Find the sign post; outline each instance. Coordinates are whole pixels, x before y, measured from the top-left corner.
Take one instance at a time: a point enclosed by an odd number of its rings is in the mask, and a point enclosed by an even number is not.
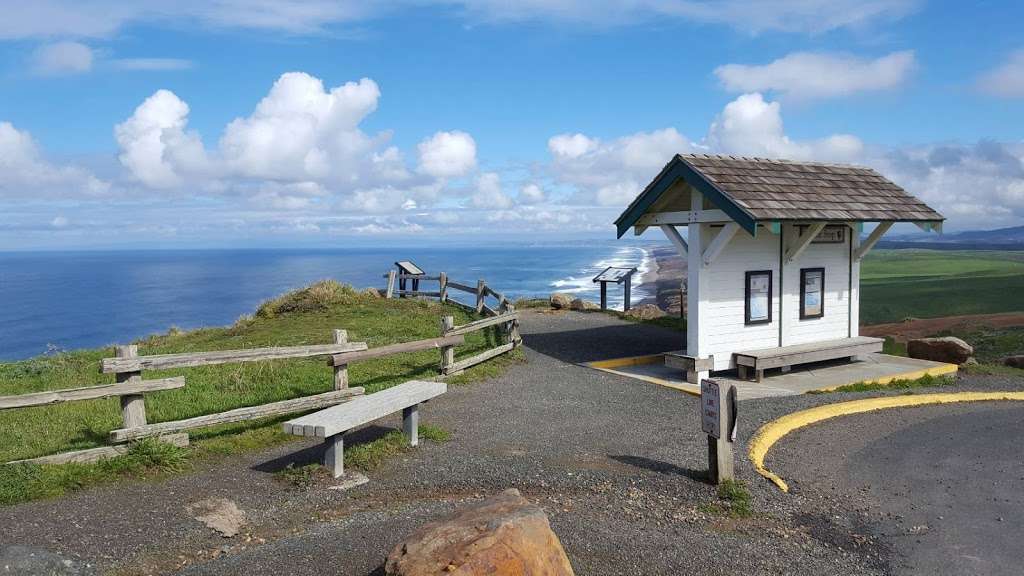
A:
[[[736,438],[736,391],[734,386],[705,378],[701,383],[701,393],[700,404],[702,429],[708,436],[709,478],[715,485],[734,478],[733,444]]]

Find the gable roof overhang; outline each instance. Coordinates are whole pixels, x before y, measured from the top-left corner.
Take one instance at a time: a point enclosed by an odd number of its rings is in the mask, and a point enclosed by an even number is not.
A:
[[[945,218],[898,186],[871,169],[848,165],[792,162],[783,160],[700,155],[684,156],[676,154],[616,220],[617,236],[621,237],[648,212],[665,204],[658,199],[672,200],[666,193],[681,181],[700,193],[752,236],[756,235],[757,225],[786,221],[805,222],[913,222],[927,229],[940,229]]]

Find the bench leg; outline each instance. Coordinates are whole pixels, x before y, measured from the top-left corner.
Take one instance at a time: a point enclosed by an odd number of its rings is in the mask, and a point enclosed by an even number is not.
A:
[[[418,441],[419,405],[417,404],[403,409],[403,432],[409,440],[411,446],[418,446]]]
[[[330,471],[335,479],[344,475],[344,461],[343,457],[344,441],[344,434],[340,433],[325,439],[326,448],[324,458],[324,466]]]
[[[763,381],[764,374],[764,370],[762,369],[759,369],[755,370],[755,381],[759,383]]]
[[[750,378],[749,367],[742,365],[737,365],[737,371],[739,380],[749,380]]]
[[[701,380],[709,378],[710,373],[707,371],[702,371],[698,372],[693,370],[686,370],[686,382],[694,384],[700,384]]]

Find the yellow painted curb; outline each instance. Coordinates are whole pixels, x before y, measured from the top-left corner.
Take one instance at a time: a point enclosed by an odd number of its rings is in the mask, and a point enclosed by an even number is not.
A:
[[[661,362],[664,358],[664,354],[657,354],[653,355],[649,355],[628,357],[590,362],[585,364],[587,366],[600,369],[605,368],[615,368],[627,366],[631,366]]]
[[[939,404],[984,401],[1024,401],[1024,392],[964,392],[962,393],[949,393],[893,396],[856,400],[825,405],[792,413],[763,425],[755,434],[750,443],[748,454],[757,472],[775,484],[784,492],[788,492],[788,486],[783,479],[765,468],[764,459],[769,449],[784,436],[797,429],[834,417],[891,408]]]
[[[951,364],[945,363],[940,365],[924,369],[893,375],[871,380],[858,381],[829,387],[812,390],[811,392],[826,392],[833,391],[841,387],[862,382],[869,384],[886,385],[898,380],[915,380],[927,376],[941,376],[951,374],[955,374],[959,368],[957,364]]]
[[[589,362],[582,365],[598,370],[639,380],[669,388],[699,397],[700,393],[699,386],[690,384],[680,385],[664,379],[646,375],[620,371],[614,368],[659,363],[664,361],[664,354],[649,355],[628,357]]]

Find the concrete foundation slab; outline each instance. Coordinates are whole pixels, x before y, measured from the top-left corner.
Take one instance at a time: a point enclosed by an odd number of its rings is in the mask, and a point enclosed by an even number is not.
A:
[[[916,379],[928,374],[934,375],[955,374],[958,369],[955,365],[881,354],[868,354],[853,362],[846,359],[795,366],[787,372],[776,370],[768,371],[763,382],[759,383],[738,379],[734,371],[714,373],[712,377],[735,385],[741,399],[802,394],[814,390],[823,390],[860,382],[874,382],[885,383],[898,379]],[[637,358],[617,359],[587,363],[586,366],[673,388],[699,396],[700,390],[698,385],[687,383],[683,373],[677,369],[666,367],[660,356],[653,355]]]

